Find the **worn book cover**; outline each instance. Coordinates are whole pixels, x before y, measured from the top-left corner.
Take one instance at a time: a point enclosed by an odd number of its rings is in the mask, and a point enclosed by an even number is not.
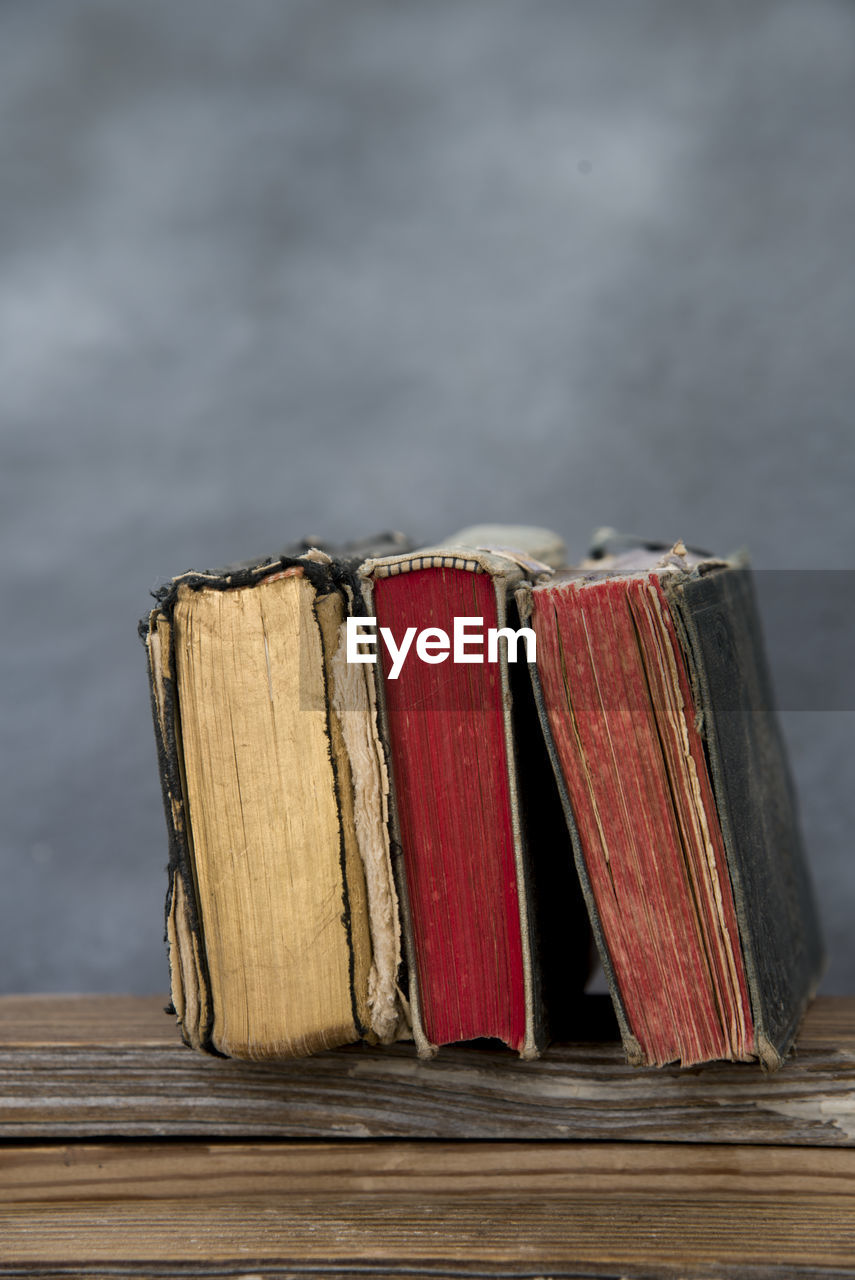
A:
[[[357,545],[337,557],[315,548],[217,572],[181,574],[163,589],[140,629],[148,654],[154,722],[169,837],[169,878],[166,920],[173,1004],[186,1043],[229,1056],[268,1059],[296,1056],[358,1039],[388,1041],[406,1032],[398,907],[390,860],[388,828],[389,785],[385,753],[379,740],[373,683],[362,668],[345,663],[345,620],[352,608],[362,608],[353,570],[371,546],[387,551],[407,544],[395,537]]]
[[[669,553],[647,547],[600,548],[596,561],[520,593],[520,608],[538,636],[537,666],[532,671],[536,701],[562,797],[583,890],[629,1058],[636,1063],[695,1063],[717,1058],[759,1060],[770,1069],[781,1064],[823,969],[823,950],[785,750],[776,716],[750,571],[744,558],[716,559],[678,545]]]

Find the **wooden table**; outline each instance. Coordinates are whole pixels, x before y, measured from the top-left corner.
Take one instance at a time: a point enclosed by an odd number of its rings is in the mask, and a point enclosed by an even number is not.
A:
[[[207,1058],[182,1047],[161,999],[108,997],[7,997],[0,1000],[0,1275],[370,1277],[719,1277],[855,1277],[855,999],[819,999],[807,1017],[795,1056],[775,1076],[740,1064],[655,1072],[625,1067],[604,1003],[589,998],[589,1042],[554,1047],[536,1064],[480,1046],[445,1050],[433,1062],[418,1062],[410,1045],[378,1050],[362,1045],[275,1067]]]

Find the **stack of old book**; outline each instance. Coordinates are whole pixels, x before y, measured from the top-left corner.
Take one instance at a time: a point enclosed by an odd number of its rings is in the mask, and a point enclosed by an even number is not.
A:
[[[277,1060],[364,1039],[378,1044],[411,1037],[424,1057],[451,1042],[489,1038],[533,1058],[551,1037],[571,1040],[594,935],[629,1059],[638,1065],[753,1059],[775,1068],[787,1052],[822,969],[822,949],[784,749],[775,715],[747,563],[634,540],[601,539],[581,567],[566,570],[563,544],[546,530],[481,526],[418,550],[397,535],[340,549],[306,544],[277,557],[215,573],[183,573],[162,590],[143,626],[170,843],[167,931],[174,1008],[187,1044],[234,1057]]]

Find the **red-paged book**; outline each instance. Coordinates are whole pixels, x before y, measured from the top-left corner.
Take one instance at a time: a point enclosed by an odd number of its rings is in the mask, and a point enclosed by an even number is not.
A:
[[[537,636],[536,696],[574,842],[577,865],[629,1058],[635,1063],[690,1065],[716,1059],[760,1060],[769,1068],[781,1064],[822,971],[823,951],[782,737],[778,728],[748,565],[690,554],[679,544],[668,554],[642,547],[606,556],[588,570],[562,573],[528,591],[521,608]]]
[[[394,795],[395,843],[400,847],[399,875],[415,1039],[423,1055],[451,1042],[492,1037],[528,1057],[535,1056],[546,1041],[548,1016],[558,1025],[586,979],[588,934],[559,799],[536,718],[527,669],[524,638],[501,633],[519,629],[513,594],[521,582],[535,580],[546,568],[522,553],[450,545],[364,564],[368,614],[376,620],[381,695]],[[392,644],[381,639],[384,627]]]

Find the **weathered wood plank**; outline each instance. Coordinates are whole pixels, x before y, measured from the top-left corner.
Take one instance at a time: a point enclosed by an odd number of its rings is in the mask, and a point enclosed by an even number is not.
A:
[[[417,1060],[410,1044],[378,1049],[358,1045],[305,1060],[273,1065],[239,1063],[206,1057],[182,1047],[159,999],[8,997],[0,1000],[0,1137],[243,1137],[550,1139],[752,1143],[855,1146],[855,999],[818,1000],[807,1017],[796,1055],[774,1076],[748,1065],[719,1064],[687,1071],[629,1069],[615,1040],[553,1046],[541,1060],[526,1064],[510,1053],[478,1047],[450,1048],[428,1063]],[[589,1009],[603,1023],[603,1004],[593,1000]]]
[[[695,1146],[663,1144],[512,1142],[266,1142],[144,1142],[0,1145],[0,1205],[85,1201],[199,1199],[234,1200],[270,1196],[346,1198],[361,1195],[432,1197],[441,1196],[491,1197],[609,1195],[613,1196],[766,1198],[772,1204],[790,1197],[838,1196],[855,1207],[855,1151],[843,1149],[800,1149],[726,1145]]]
[[[80,995],[38,995],[0,995],[0,1048],[55,1047],[82,1045],[119,1048],[125,1046],[177,1047],[179,1040],[174,1017],[165,1013],[168,996]],[[809,1008],[799,1035],[800,1048],[809,1048],[837,1043],[855,1047],[855,997],[819,997]],[[618,1051],[616,1026],[609,1013],[609,1002],[606,996],[588,996],[580,1011],[580,1044],[591,1040],[590,1031],[596,1030],[601,1040],[612,1043]]]
[[[0,1150],[0,1274],[74,1271],[155,1274],[155,1267],[172,1267],[171,1274],[257,1274],[276,1268],[290,1275],[664,1276],[733,1277],[826,1274],[855,1277],[855,1151],[605,1144],[213,1144],[161,1143]]]
[[[175,1017],[164,1012],[170,1001],[166,995],[142,997],[115,995],[32,995],[8,995],[0,997],[0,1050],[27,1048],[64,1048],[70,1046],[95,1046],[114,1049],[138,1046],[173,1048],[179,1043]]]

